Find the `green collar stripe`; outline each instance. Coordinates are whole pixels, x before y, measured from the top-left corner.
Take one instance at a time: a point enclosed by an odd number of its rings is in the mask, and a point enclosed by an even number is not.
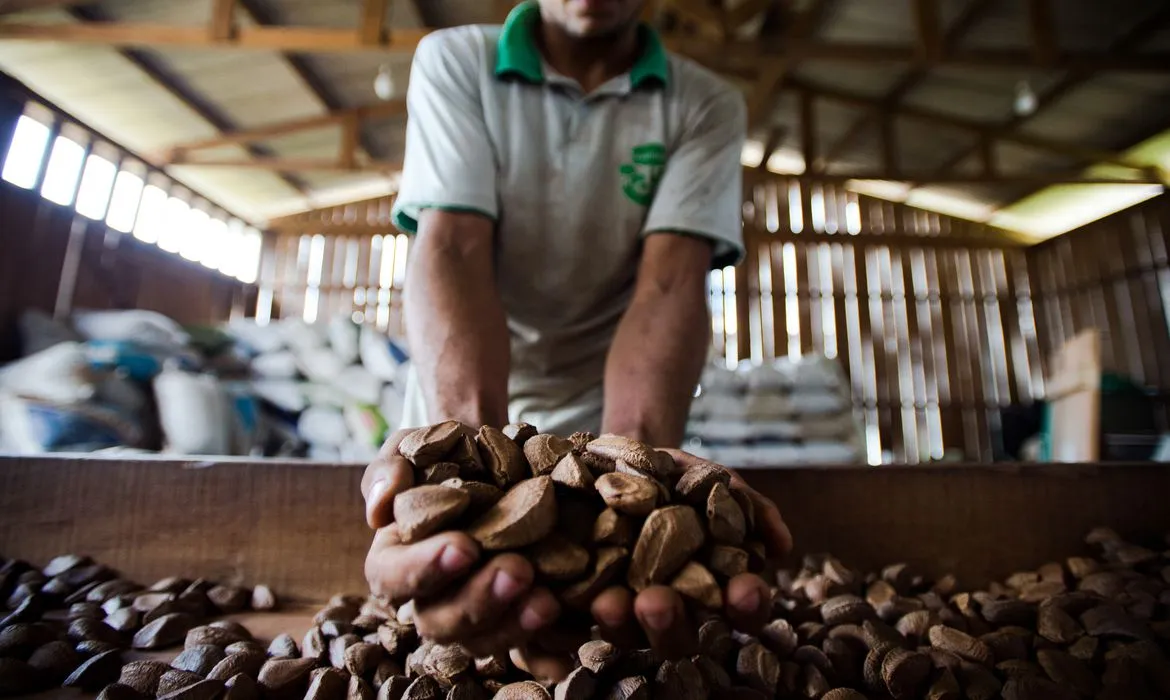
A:
[[[517,75],[529,82],[540,83],[544,81],[542,61],[534,36],[540,16],[539,4],[534,0],[528,0],[514,7],[504,24],[499,39],[495,74],[499,77],[507,75]],[[669,83],[669,66],[666,52],[658,35],[652,28],[644,24],[639,26],[639,37],[645,49],[629,72],[631,87],[636,88],[649,81],[657,81],[663,85]]]

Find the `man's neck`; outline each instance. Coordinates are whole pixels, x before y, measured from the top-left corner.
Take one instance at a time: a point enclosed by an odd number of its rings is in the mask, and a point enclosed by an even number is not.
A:
[[[541,21],[537,35],[540,47],[545,58],[556,71],[577,81],[587,95],[609,80],[630,70],[638,57],[640,49],[636,24],[618,34],[604,37],[584,39],[572,36],[553,23]]]

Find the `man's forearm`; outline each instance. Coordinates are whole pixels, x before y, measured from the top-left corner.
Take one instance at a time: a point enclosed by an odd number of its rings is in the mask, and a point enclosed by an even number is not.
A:
[[[433,421],[456,419],[473,426],[484,424],[500,427],[507,422],[507,381],[509,369],[509,342],[505,315],[495,283],[490,236],[464,236],[457,229],[460,215],[447,215],[427,220],[440,212],[424,212],[421,224],[424,231],[412,252],[404,302],[404,310],[411,352],[427,404],[428,418]]]
[[[710,323],[704,289],[698,288],[665,291],[635,299],[620,323],[607,360],[605,378],[605,405],[603,417],[603,431],[624,435],[663,447],[675,447],[681,444],[693,394],[709,349]]]

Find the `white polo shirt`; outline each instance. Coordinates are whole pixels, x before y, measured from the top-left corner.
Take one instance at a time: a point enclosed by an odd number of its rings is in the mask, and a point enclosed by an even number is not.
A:
[[[617,326],[632,297],[643,237],[659,231],[699,236],[713,242],[715,268],[734,263],[742,256],[741,153],[747,125],[743,95],[715,74],[686,59],[667,53],[652,28],[640,28],[641,55],[631,69],[586,95],[577,82],[556,72],[542,58],[535,39],[541,14],[535,1],[515,7],[503,26],[466,26],[432,32],[415,52],[407,100],[409,113],[404,170],[393,214],[397,226],[415,234],[420,210],[431,208],[479,213],[495,222],[497,283],[507,317],[511,340],[510,417],[557,433],[600,429],[604,361]],[[404,422],[424,425],[416,382]]]

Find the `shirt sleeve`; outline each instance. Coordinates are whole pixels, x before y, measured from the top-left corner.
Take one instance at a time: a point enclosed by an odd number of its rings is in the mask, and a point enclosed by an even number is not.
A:
[[[644,235],[659,232],[669,232],[697,236],[711,240],[714,245],[713,269],[735,264],[744,256],[742,221],[742,151],[746,136],[746,106],[739,92],[726,91],[708,100],[690,118],[680,143],[667,162],[645,222]]]
[[[400,229],[408,233],[417,233],[419,213],[428,208],[478,213],[493,220],[498,218],[496,183],[497,166],[487,130],[480,93],[479,63],[483,60],[478,46],[470,38],[433,35],[420,42],[413,60],[407,96],[408,118],[403,169],[400,186],[393,210],[393,220]]]

